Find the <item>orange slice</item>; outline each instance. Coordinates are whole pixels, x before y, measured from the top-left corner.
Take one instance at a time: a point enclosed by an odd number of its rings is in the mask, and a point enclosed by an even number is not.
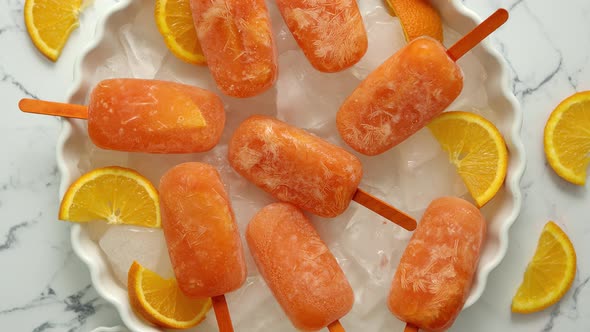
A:
[[[53,61],[56,61],[60,55],[62,50],[68,39],[71,32],[79,26],[78,16],[81,10],[82,0],[25,0],[24,15],[26,27],[30,37],[37,49],[48,58]]]
[[[545,127],[544,136],[544,148],[547,160],[551,166],[559,176],[568,181],[575,184],[581,185],[585,185],[587,168],[590,162],[590,91],[585,91],[574,94],[563,101],[556,107],[549,118]]]
[[[530,313],[540,311],[558,302],[570,288],[573,282],[576,271],[576,253],[572,244],[568,237],[555,223],[550,221],[545,226],[540,237],[533,259],[529,264],[524,275],[524,279],[512,301],[512,311],[519,313]]]
[[[196,29],[195,29],[189,0],[156,0],[155,15],[156,24],[169,50],[178,58],[186,62],[196,64],[205,64],[206,60],[197,37]]]
[[[152,323],[162,327],[181,329],[189,328],[199,324],[206,316],[212,305],[211,298],[205,298],[199,299],[186,297],[180,290],[174,278],[166,279],[134,262],[130,268],[128,274],[128,291],[130,303],[133,309],[145,319]]]
[[[494,197],[503,184],[507,173],[508,153],[503,137],[496,127],[489,121],[478,115],[466,112],[455,111],[441,114],[427,126],[443,148],[449,155],[450,162],[454,164],[467,188],[479,207],[483,206]]]
[[[436,9],[426,0],[386,0],[386,1],[394,15],[398,17],[402,26],[406,40],[409,41],[421,36],[429,36],[443,43],[443,33],[442,20]]]
[[[114,166],[96,169],[83,175],[69,187],[62,200],[59,212],[59,219],[76,222],[86,222],[96,220],[105,220],[110,224],[125,224],[149,227],[161,227],[159,197],[157,191],[150,181],[134,170]]]

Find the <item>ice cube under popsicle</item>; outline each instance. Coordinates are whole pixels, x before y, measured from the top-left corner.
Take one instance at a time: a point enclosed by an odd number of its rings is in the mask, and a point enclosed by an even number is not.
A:
[[[246,265],[238,228],[228,195],[216,169],[208,164],[192,162],[177,165],[163,175],[159,185],[162,225],[172,265],[179,287],[184,294],[190,297],[211,297],[220,332],[234,331],[232,325],[224,294],[238,289],[246,279]]]
[[[449,328],[461,311],[469,293],[480,255],[486,232],[486,222],[483,216],[475,206],[463,199],[452,197],[442,197],[431,202],[403,254],[393,279],[388,299],[388,307],[393,314],[407,323],[406,332],[422,330],[427,331],[443,331]]]
[[[307,217],[296,207],[289,203],[273,203],[260,210],[249,223],[246,233],[247,242],[258,269],[277,300],[295,327],[302,330],[313,331],[327,327],[332,331],[343,331],[338,320],[350,311],[354,302],[353,291],[345,275],[335,258],[320,237]]]
[[[164,153],[189,153],[209,151],[219,142],[225,123],[225,112],[221,99],[212,92],[195,87],[172,82],[141,79],[108,79],[98,83],[91,93],[88,107],[84,106],[27,99],[20,100],[19,107],[24,112],[88,119],[88,134],[94,144],[103,149],[131,152]]]
[[[231,166],[241,175],[280,201],[291,203],[302,209],[323,217],[333,217],[343,214],[352,199],[408,230],[414,230],[417,222],[411,217],[358,188],[362,175],[362,165],[358,158],[343,149],[305,131],[270,117],[254,115],[248,118],[235,130],[229,144],[228,158]]]
[[[437,41],[428,37],[419,37],[397,52],[371,73],[353,92],[345,101],[337,113],[337,128],[343,140],[356,151],[368,155],[378,155],[392,148],[425,126],[435,117],[444,111],[459,95],[463,86],[463,77],[461,69],[455,62],[505,22],[508,18],[508,11],[500,9],[447,50]]]

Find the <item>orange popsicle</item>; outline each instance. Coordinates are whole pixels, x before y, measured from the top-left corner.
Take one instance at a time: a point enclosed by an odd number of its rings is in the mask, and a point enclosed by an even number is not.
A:
[[[435,117],[444,111],[459,95],[463,86],[463,78],[461,70],[455,63],[461,57],[508,20],[508,11],[499,9],[450,48],[447,51],[441,43],[429,37],[418,37],[388,59],[365,79],[344,102],[337,114],[337,125],[340,135],[347,144],[359,152],[368,155],[376,155],[389,150],[422,128]]]
[[[288,203],[274,203],[260,210],[249,223],[246,234],[248,245],[260,272],[277,300],[295,327],[304,330],[319,330],[338,320],[350,311],[354,302],[354,295],[351,287],[337,261],[303,213],[293,205]]]
[[[460,312],[467,298],[477,266],[486,231],[486,223],[484,217],[476,207],[464,200],[452,197],[444,197],[435,200],[430,204],[403,254],[393,280],[388,300],[388,307],[394,315],[411,325],[427,331],[444,331],[450,327]]]
[[[344,212],[352,199],[388,219],[409,230],[415,229],[416,221],[411,217],[380,200],[357,188],[362,176],[362,166],[358,158],[342,149],[302,130],[273,118],[255,115],[248,118],[237,128],[230,140],[228,158],[231,166],[244,177],[279,200],[293,204],[302,209],[323,217],[334,217]]]
[[[367,51],[368,43],[367,36],[360,12],[356,0],[350,0],[312,1],[302,0],[277,0],[277,4],[283,18],[294,37],[313,67],[322,72],[337,72],[345,69],[357,63]]]
[[[227,193],[216,169],[208,164],[193,162],[176,165],[162,176],[159,187],[163,228],[173,269],[180,288],[187,296],[202,297],[212,297],[225,294],[240,287],[246,279],[246,268],[242,246],[237,226]]]
[[[203,152],[211,149],[219,142],[225,123],[225,113],[223,105],[219,97],[211,92],[199,88],[177,83],[156,80],[134,79],[108,79],[98,83],[91,93],[89,107],[26,99],[21,100],[18,107],[27,112],[55,115],[88,119],[88,135],[95,144],[104,149],[132,152],[163,153],[184,153]]]
[[[463,84],[463,78],[461,70],[447,54],[444,46],[434,39],[427,37],[421,37],[414,40],[387,60],[367,77],[344,102],[337,115],[337,125],[339,133],[345,142],[354,149],[366,155],[375,155],[385,152],[410,136],[423,127],[435,117],[444,111],[461,92]]]
[[[238,229],[229,199],[216,169],[207,164],[193,162],[178,165],[166,172],[161,179],[159,188],[162,219],[162,225],[172,265],[180,290],[189,297],[211,297],[220,332],[234,332],[224,294],[238,289],[246,279],[246,265]]]
[[[334,217],[346,210],[357,188],[362,176],[362,166],[358,158],[342,149],[304,131],[273,118],[261,116],[252,116],[246,120],[236,129],[229,143],[229,162],[237,172],[279,200],[292,203],[302,209],[324,217]]]
[[[278,65],[276,48],[271,29],[271,23],[265,0],[190,0],[197,34],[211,73],[219,88],[224,94],[235,97],[249,97],[262,93],[274,84],[278,75]]]

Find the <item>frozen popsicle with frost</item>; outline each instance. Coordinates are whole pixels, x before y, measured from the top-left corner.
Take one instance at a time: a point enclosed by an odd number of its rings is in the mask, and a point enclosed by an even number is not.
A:
[[[355,150],[366,155],[377,155],[389,150],[422,128],[443,111],[458,97],[463,87],[463,75],[461,69],[455,62],[478,43],[504,23],[508,17],[508,12],[501,8],[459,41],[448,50],[436,40],[428,37],[422,37],[415,39],[388,59],[365,79],[344,102],[337,114],[337,128],[344,141]]]
[[[317,70],[324,72],[337,72],[345,69],[357,63],[367,51],[368,43],[367,35],[361,15],[356,0],[309,1],[305,0],[276,0],[279,10],[289,29],[309,61]]]
[[[280,201],[291,203],[302,209],[323,217],[336,217],[346,210],[352,199],[407,229],[412,231],[416,226],[415,220],[398,210],[375,198],[358,188],[362,175],[362,166],[358,158],[343,149],[305,131],[273,118],[255,115],[244,121],[235,131],[229,143],[228,158],[231,166],[241,175]]]
[[[393,279],[388,299],[388,307],[393,314],[408,324],[408,331],[415,331],[419,328],[425,331],[444,331],[450,327],[462,309],[470,290],[479,259],[486,232],[486,222],[483,216],[475,206],[463,199],[452,197],[443,197],[433,201],[426,210],[423,217],[403,254]]]
[[[246,276],[246,264],[237,225],[229,199],[217,170],[208,164],[192,162],[175,166],[162,176],[159,187],[163,229],[172,265],[179,287],[184,294],[191,297],[211,297],[216,315],[220,331],[233,331],[224,294],[237,289],[244,283]]]
[[[23,99],[19,104],[20,109],[25,112],[54,115],[77,118],[88,119],[88,134],[93,143],[103,149],[132,152],[163,153],[189,153],[209,151],[219,142],[225,123],[225,112],[221,99],[213,93],[199,88],[173,82],[139,79],[108,79],[98,83],[91,93],[88,107],[80,105],[64,104],[28,99]]]
[[[277,53],[269,15],[265,0],[191,0],[190,2],[198,38],[207,61],[211,74],[220,90],[226,95],[243,98],[258,95],[272,86],[278,77],[278,66]]]
[[[295,327],[299,329],[313,331],[328,327],[334,331],[336,326],[341,324],[337,321],[350,311],[354,302],[353,290],[337,261],[320,237],[307,217],[296,207],[289,203],[273,203],[260,210],[249,223],[246,233],[247,242],[259,270],[273,294]]]

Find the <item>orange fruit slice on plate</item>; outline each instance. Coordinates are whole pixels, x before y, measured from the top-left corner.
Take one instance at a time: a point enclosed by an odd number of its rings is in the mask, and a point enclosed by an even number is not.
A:
[[[156,24],[169,50],[178,58],[186,62],[196,64],[205,64],[206,60],[199,42],[193,20],[189,0],[156,0],[155,15]]]
[[[57,60],[72,31],[79,26],[79,22],[78,18],[82,5],[82,0],[25,0],[24,15],[26,27],[30,37],[37,49],[48,58],[53,61]]]
[[[505,142],[500,132],[491,122],[479,115],[467,112],[454,111],[444,113],[433,120],[428,127],[442,147],[449,155],[450,162],[456,166],[458,172],[470,193],[480,208],[493,198],[500,189],[504,182],[507,173],[508,153]]]
[[[398,17],[402,26],[406,40],[409,41],[421,36],[429,36],[443,43],[443,33],[442,20],[436,9],[426,0],[386,0],[387,4],[394,15]]]
[[[570,288],[573,282],[576,271],[576,254],[573,246],[567,235],[553,222],[548,222],[545,226],[540,237],[534,256],[532,260],[527,267],[524,278],[515,295],[512,302],[512,311],[519,313],[530,313],[540,311],[558,302]]]
[[[183,329],[192,327],[199,324],[206,316],[212,305],[211,298],[190,298],[185,296],[180,290],[174,278],[165,279],[154,272],[145,268],[135,261],[130,268],[128,274],[128,291],[130,303],[133,309],[145,319],[158,326],[170,328]]]
[[[546,124],[544,134],[544,148],[547,160],[551,166],[560,177],[574,184],[585,185],[587,168],[590,162],[590,91],[586,91],[577,93],[567,98],[558,105],[550,116]]]
[[[59,220],[78,222],[86,222],[96,220],[104,220],[111,224],[124,224],[148,227],[161,227],[159,197],[156,189],[150,181],[134,170],[112,166],[93,170],[83,175],[69,187],[62,200],[59,212]]]

